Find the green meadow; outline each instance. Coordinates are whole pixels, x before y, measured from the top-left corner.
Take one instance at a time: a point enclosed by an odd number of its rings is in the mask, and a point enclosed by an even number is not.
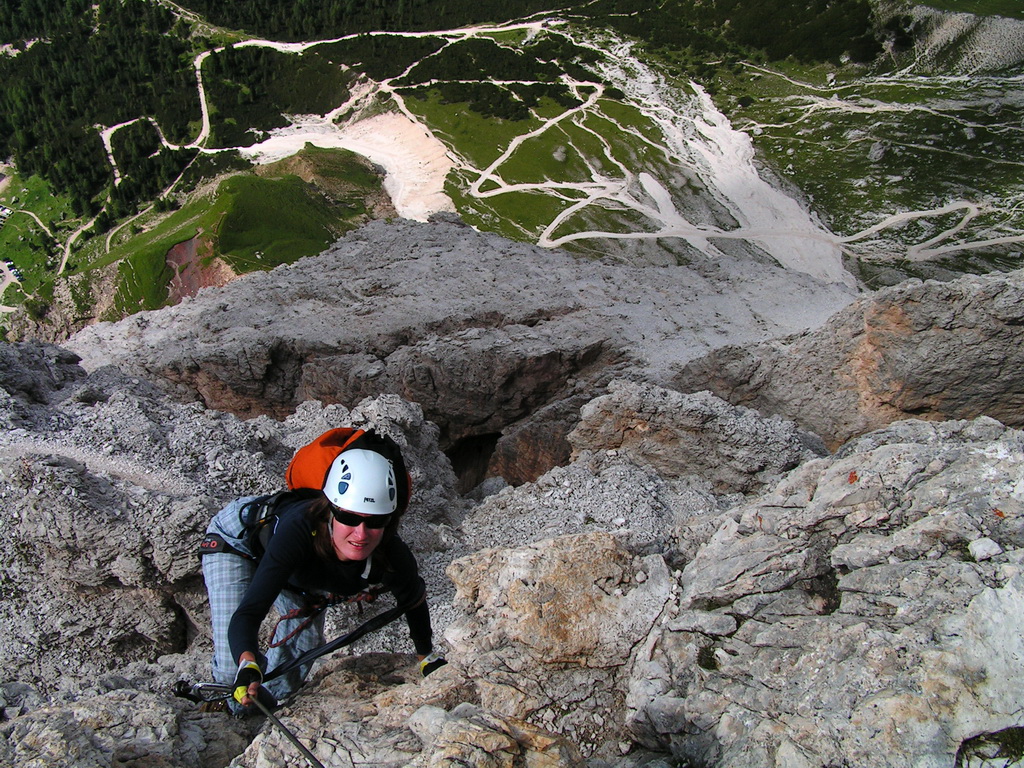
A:
[[[138,311],[159,308],[168,301],[168,286],[175,273],[167,263],[168,250],[201,234],[211,237],[213,255],[222,259],[237,273],[264,270],[321,252],[346,231],[358,225],[366,215],[365,198],[380,191],[381,179],[350,152],[309,147],[297,156],[317,179],[315,185],[287,172],[267,177],[250,172],[230,174],[204,195],[194,196],[184,207],[169,213],[158,213],[151,208],[111,234],[109,251],[107,233],[83,238],[69,260],[68,273],[88,275],[105,266],[118,264],[117,295],[105,319],[116,319]],[[20,226],[29,216],[16,213],[0,234],[0,243],[26,277],[22,292],[8,289],[4,302],[16,304],[31,301],[40,314],[52,295],[53,269],[59,261],[54,248],[32,247],[41,232],[33,220],[27,235]],[[59,200],[45,195],[45,185],[30,179],[26,186],[37,190],[30,203],[35,211],[51,211],[58,216],[62,213]],[[87,295],[88,277],[78,291]],[[13,242],[16,246],[9,252],[5,246]]]
[[[67,198],[54,195],[48,183],[38,176],[23,177],[5,168],[1,172],[9,174],[7,186],[0,196],[0,202],[14,211],[0,231],[0,257],[11,261],[22,275],[22,286],[7,289],[2,302],[9,305],[20,303],[51,278],[53,271],[60,263],[61,251],[58,240],[63,240],[82,223],[74,216]]]
[[[215,244],[214,255],[219,256],[237,273],[271,269],[321,252],[347,230],[355,226],[354,220],[365,213],[361,202],[369,190],[364,187],[348,202],[332,200],[295,175],[286,175],[279,178],[264,178],[251,174],[238,174],[225,179],[210,197],[196,200],[167,218],[151,231],[110,252],[100,261],[119,261],[122,280],[118,295],[117,313],[125,313],[162,306],[167,301],[167,286],[173,275],[166,263],[166,254],[171,247],[194,237],[201,232],[210,234]],[[380,183],[375,177],[354,170],[340,176],[346,180],[359,179],[363,184]],[[333,159],[334,152],[317,149],[308,156],[314,159]],[[340,172],[336,163],[326,163],[327,172],[337,181]]]

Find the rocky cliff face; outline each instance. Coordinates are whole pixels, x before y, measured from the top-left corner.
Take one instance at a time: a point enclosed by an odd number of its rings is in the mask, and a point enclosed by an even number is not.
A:
[[[934,423],[905,420],[851,442],[831,456],[792,424],[716,400],[621,380],[589,405],[571,436],[574,461],[518,488],[506,488],[469,507],[454,494],[455,477],[419,409],[390,395],[365,401],[355,410],[309,403],[281,423],[263,417],[245,421],[198,406],[175,404],[149,385],[108,368],[87,375],[59,348],[4,347],[4,421],[0,466],[6,510],[0,555],[5,568],[1,756],[10,765],[118,766],[134,760],[169,766],[206,766],[279,764],[293,749],[274,728],[201,711],[169,694],[176,678],[203,679],[209,650],[195,542],[220,502],[237,494],[275,488],[291,450],[322,429],[338,423],[372,424],[393,434],[408,452],[418,490],[406,533],[421,557],[436,621],[452,664],[420,683],[402,631],[389,629],[345,656],[323,662],[305,690],[280,714],[325,765],[511,765],[523,760],[563,766],[648,765],[659,756],[702,765],[941,765],[973,752],[981,734],[1003,735],[1016,727],[1024,553],[1024,501],[1017,486],[1024,459],[1024,435],[991,419]]]
[[[390,392],[422,405],[427,418],[440,426],[443,449],[478,456],[487,449],[475,480],[500,473],[513,483],[531,480],[568,458],[567,434],[581,405],[620,372],[666,382],[680,365],[729,341],[754,341],[816,327],[854,296],[843,286],[821,284],[804,274],[739,260],[681,266],[647,267],[587,261],[443,222],[424,224],[405,221],[390,225],[378,221],[348,235],[323,254],[271,272],[250,274],[217,291],[204,291],[179,306],[85,329],[68,342],[88,370],[108,362],[163,385],[180,398],[247,417],[260,414],[282,418],[307,399],[351,405],[366,397]]]
[[[1004,275],[968,276],[948,283],[911,281],[856,300],[820,327],[795,336],[748,346],[728,345],[688,363],[674,379],[673,386],[684,391],[709,390],[731,402],[789,418],[825,439],[832,449],[858,435],[902,418],[915,417],[931,420],[972,418],[984,414],[1016,427],[1023,423],[1024,353],[1021,328],[1024,323],[1024,271]]]
[[[169,311],[98,331],[76,344],[90,364],[65,349],[31,343],[0,346],[0,565],[3,569],[0,699],[0,763],[5,765],[205,767],[301,764],[293,745],[270,723],[202,711],[169,693],[175,680],[207,678],[208,623],[195,546],[210,516],[230,497],[277,489],[293,449],[325,429],[347,423],[384,429],[404,446],[417,490],[404,533],[418,555],[429,589],[435,628],[451,664],[419,680],[405,630],[395,624],[317,665],[310,682],[279,715],[325,766],[701,766],[1007,765],[996,754],[1019,742],[1024,542],[1024,434],[983,413],[995,402],[1008,422],[1017,388],[996,396],[998,376],[985,378],[987,405],[969,418],[906,419],[899,408],[869,431],[826,444],[801,421],[642,380],[707,370],[708,360],[672,367],[667,333],[642,354],[604,359],[610,333],[601,340],[601,377],[576,374],[570,396],[539,409],[581,405],[564,427],[565,461],[514,487],[495,477],[462,497],[439,427],[424,417],[424,407],[387,392],[347,404],[301,401],[282,417],[237,415],[168,394],[166,370],[188,371],[198,383],[206,363],[244,355],[261,337],[256,327],[214,327],[216,301],[250,278]],[[875,335],[878,353],[917,335],[937,353],[999,336],[1010,360],[1017,274],[943,284],[910,284],[863,300],[816,332],[746,351],[751,359],[767,359],[764,350],[806,350],[800,359],[823,370],[850,353],[836,328],[880,305],[904,332]],[[399,333],[368,337],[385,378],[399,348],[464,350],[475,349],[474,338],[512,338],[503,325],[445,331],[444,320],[412,280],[388,288],[425,313],[375,327],[442,329],[421,343]],[[589,333],[616,312],[564,313],[518,327],[514,350],[553,340],[577,327]],[[322,297],[305,317],[299,284],[280,271],[301,326],[342,338]],[[455,258],[430,249],[408,259],[425,274]],[[279,334],[288,305],[284,300],[259,326]],[[330,622],[332,636],[360,618],[339,607]],[[638,321],[614,326],[621,335],[652,327]],[[572,265],[555,261],[553,269],[565,287]],[[823,410],[834,397],[816,378]],[[768,383],[796,361],[775,362]]]

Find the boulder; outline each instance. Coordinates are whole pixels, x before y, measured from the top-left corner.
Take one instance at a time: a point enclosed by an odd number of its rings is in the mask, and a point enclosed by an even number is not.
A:
[[[970,419],[984,414],[1014,427],[1024,424],[1024,270],[1001,274],[967,276],[948,282],[910,281],[858,299],[819,327],[787,338],[746,346],[731,344],[685,364],[671,385],[688,393],[706,389],[732,403],[783,416],[823,438],[831,450],[852,438],[908,417],[932,420]]]
[[[576,453],[585,450],[612,450],[636,463],[651,466],[662,477],[698,476],[708,480],[717,494],[746,493],[761,489],[803,461],[827,453],[818,436],[802,432],[791,422],[778,417],[767,418],[751,409],[732,406],[707,392],[685,395],[669,390],[617,379],[609,386],[609,394],[592,400],[582,409],[580,422],[568,437]]]
[[[670,573],[660,556],[634,557],[605,532],[555,538],[516,549],[488,549],[454,562],[447,571],[457,587],[456,604],[466,617],[451,626],[445,636],[467,677],[475,682],[483,708],[523,719],[567,736],[587,755],[616,753],[624,734],[625,671],[633,653],[658,619],[671,593]]]
[[[585,764],[571,740],[524,721],[480,708],[471,682],[446,667],[425,680],[419,678],[416,666],[408,655],[374,653],[326,662],[310,681],[307,692],[277,714],[284,727],[325,766],[363,765],[423,768],[438,768],[462,765],[503,768],[525,765],[540,768],[581,768]],[[245,768],[290,764],[302,760],[296,747],[278,727],[265,721],[257,734],[232,764]]]
[[[117,689],[104,694],[79,698],[72,707],[62,704],[40,707],[25,715],[0,724],[0,762],[7,766],[46,766],[50,768],[111,768],[128,765],[144,765],[156,768],[222,768],[253,739],[253,724],[220,715],[202,713],[167,696],[129,689]]]
[[[1024,434],[983,417],[951,422],[901,421],[850,442],[834,455],[807,458],[754,493],[718,497],[719,507],[651,469],[663,465],[652,453],[616,448],[595,455],[596,441],[571,464],[519,488],[507,488],[483,500],[463,522],[470,546],[492,546],[454,562],[450,569],[463,615],[447,633],[455,670],[479,690],[480,706],[571,737],[593,765],[615,765],[651,749],[688,764],[757,766],[850,764],[940,766],[996,754],[1020,734],[1014,698],[1023,681],[1016,660],[1024,627],[1016,606],[1024,588],[1024,510],[1017,488],[1024,457]],[[641,535],[602,513],[601,498],[645,490],[669,509],[643,519],[663,522],[661,532]],[[659,389],[629,386],[632,396],[660,399]],[[601,723],[604,741],[572,718]],[[593,406],[612,415],[611,394]],[[623,399],[623,422],[637,412]],[[710,462],[691,467],[714,477]],[[648,443],[670,453],[673,441]]]

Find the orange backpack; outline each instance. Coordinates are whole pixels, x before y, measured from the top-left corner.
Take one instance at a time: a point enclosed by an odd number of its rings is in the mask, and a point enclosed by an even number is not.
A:
[[[322,489],[331,465],[336,457],[357,439],[364,434],[364,430],[347,427],[329,430],[298,450],[293,457],[286,471],[286,483],[289,490],[300,488]]]

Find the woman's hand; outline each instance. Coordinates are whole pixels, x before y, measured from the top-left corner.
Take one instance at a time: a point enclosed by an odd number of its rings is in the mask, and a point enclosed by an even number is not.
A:
[[[446,665],[447,661],[433,650],[431,653],[425,656],[418,656],[419,664],[422,676],[425,677],[435,671],[442,666]]]
[[[262,672],[253,655],[247,652],[242,654],[233,684],[233,697],[242,705],[247,707],[252,705],[259,691],[263,678]]]

